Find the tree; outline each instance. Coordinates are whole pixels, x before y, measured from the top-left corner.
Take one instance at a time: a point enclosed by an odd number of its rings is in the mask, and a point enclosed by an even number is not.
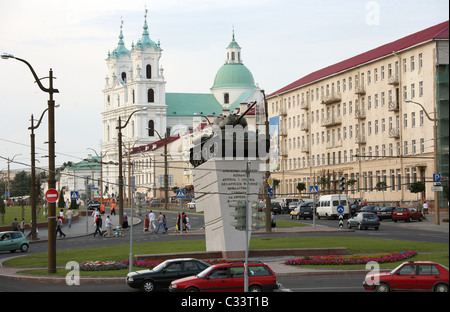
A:
[[[425,191],[425,184],[422,182],[418,181],[418,182],[411,183],[408,188],[408,190],[412,193],[420,193]]]
[[[276,190],[280,184],[281,181],[278,179],[273,179],[273,187],[275,192]]]
[[[306,184],[301,182],[298,182],[298,183],[296,187],[299,192],[301,192],[305,190],[306,190]]]

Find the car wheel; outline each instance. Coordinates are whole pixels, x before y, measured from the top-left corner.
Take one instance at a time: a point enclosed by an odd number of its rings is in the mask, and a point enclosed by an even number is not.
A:
[[[253,285],[249,287],[249,292],[262,292],[262,290],[260,286],[257,285]]]
[[[186,292],[199,292],[199,289],[195,287],[191,287],[187,288]]]
[[[347,226],[347,228],[351,229],[351,225],[348,221]]]
[[[378,230],[379,228],[380,227],[375,227],[375,230]]]
[[[375,291],[378,292],[389,292],[390,290],[390,288],[388,284],[383,282],[379,282],[381,283],[375,287]]]
[[[293,215],[290,215],[290,219],[292,220],[294,218]]]
[[[358,228],[357,226],[358,230],[362,230],[363,229],[361,225],[362,224],[358,224]]]
[[[155,290],[155,286],[153,281],[149,280],[145,280],[142,284],[142,290],[146,292],[151,292]]]
[[[441,283],[439,284],[437,284],[434,288],[434,292],[448,292],[449,290],[449,286],[445,284]]]
[[[22,244],[21,249],[20,247],[21,252],[27,252],[29,248],[30,247],[26,244]]]
[[[398,221],[395,219],[393,219],[393,222],[396,223]]]

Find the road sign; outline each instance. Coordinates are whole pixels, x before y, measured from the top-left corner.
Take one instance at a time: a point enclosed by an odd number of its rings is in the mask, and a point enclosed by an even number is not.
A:
[[[274,194],[272,193],[274,192],[273,188],[269,188],[267,189],[268,197],[273,197]]]
[[[432,186],[431,189],[431,191],[435,192],[439,192],[443,191],[443,186]]]
[[[344,206],[342,205],[338,205],[337,207],[337,211],[339,214],[343,214],[344,212]]]
[[[439,173],[434,173],[433,176],[433,182],[437,182],[441,181],[441,174]]]
[[[55,203],[58,200],[59,196],[58,191],[54,189],[50,189],[46,191],[45,196],[46,200],[51,203]]]
[[[78,199],[78,195],[79,197],[78,192],[79,191],[71,191],[71,199],[74,200]]]
[[[187,197],[185,195],[185,189],[177,189],[177,193],[176,197],[179,198],[183,198]]]
[[[273,186],[273,180],[269,175],[268,181],[267,179],[268,184],[270,187],[271,189]]]
[[[316,194],[317,192],[318,194],[318,186],[316,185],[312,186],[310,186],[310,193]]]

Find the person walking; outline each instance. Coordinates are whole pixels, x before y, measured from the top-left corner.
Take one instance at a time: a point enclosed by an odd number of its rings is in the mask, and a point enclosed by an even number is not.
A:
[[[124,212],[122,220],[122,229],[127,229],[128,231],[128,218],[126,213]]]
[[[155,222],[156,218],[156,217],[152,210],[150,210],[149,216],[150,226],[149,224],[150,228],[150,233],[153,233],[153,230],[157,229],[156,228]]]
[[[68,226],[69,230],[71,228],[71,224],[73,215],[73,211],[69,208],[66,212],[66,217],[68,221]]]
[[[109,215],[107,215],[106,222],[107,237],[112,237],[112,229],[113,225]]]
[[[14,217],[14,220],[11,225],[12,227],[12,231],[19,231],[19,224],[16,217],[15,219]]]
[[[158,222],[158,226],[155,233],[158,234],[160,228],[162,227],[163,231],[163,234],[165,234],[164,220],[162,213],[160,212],[157,220]]]
[[[150,223],[148,215],[146,215],[145,218],[144,222],[144,226],[143,233],[147,232],[148,230],[149,232],[149,227]]]
[[[94,223],[92,224],[96,226],[96,229],[93,236],[95,237],[98,231],[100,237],[103,237],[102,228],[102,219],[100,214],[98,214],[95,219]]]
[[[55,234],[56,236],[59,232],[59,237],[63,237],[62,236],[66,237],[66,236],[62,231],[63,224],[62,219],[60,216],[58,216],[56,228],[56,234]]]
[[[423,207],[423,212],[424,214],[428,214],[428,203],[425,201],[424,200]]]
[[[24,233],[25,227],[25,222],[23,217],[20,224],[20,230],[23,234]]]

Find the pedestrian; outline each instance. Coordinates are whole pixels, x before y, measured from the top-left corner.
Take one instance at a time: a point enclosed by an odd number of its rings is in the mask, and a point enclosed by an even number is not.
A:
[[[23,217],[20,224],[20,230],[23,234],[24,233],[25,227],[25,222]]]
[[[182,214],[182,230],[186,232],[187,232],[186,227],[186,216],[184,212]]]
[[[73,211],[69,208],[66,212],[66,217],[68,221],[68,226],[69,230],[71,228],[71,224],[73,215]]]
[[[60,209],[59,215],[61,219],[62,223],[64,220],[64,213],[63,209]]]
[[[161,226],[163,230],[163,235],[166,231],[165,230],[164,223],[164,219],[162,213],[160,212],[157,220],[158,222],[158,226],[155,233],[158,234],[158,233]]]
[[[100,237],[103,237],[102,228],[102,219],[100,214],[98,214],[95,219],[95,220],[93,224],[94,225],[96,226],[96,229],[94,233],[94,237],[96,236],[97,232],[99,233]]]
[[[111,203],[110,209],[111,211],[111,215],[116,215],[115,210],[115,205],[112,201]]]
[[[424,214],[428,214],[428,203],[425,201],[424,200],[423,207]]]
[[[167,233],[168,229],[166,219],[166,217],[163,213],[163,225]]]
[[[271,226],[274,230],[275,232],[276,230],[276,223],[275,216],[273,212],[271,212]]]
[[[150,210],[149,216],[150,226],[149,224],[150,228],[150,233],[152,233],[154,232],[152,231],[156,229],[156,225],[155,223],[156,217],[152,210]]]
[[[124,212],[122,220],[122,227],[123,229],[127,229],[128,231],[128,218],[126,213]]]
[[[150,223],[148,215],[145,216],[144,226],[143,233],[146,233],[144,232],[149,231],[149,225]]]
[[[112,229],[113,225],[112,223],[109,215],[107,215],[106,222],[107,237],[112,237]]]
[[[178,213],[177,216],[175,231],[178,232],[178,230],[181,234],[181,221],[180,223],[181,219],[180,213]]]
[[[62,219],[60,216],[58,216],[56,228],[56,230],[55,237],[59,232],[59,237],[63,237],[62,236],[66,237],[66,236],[62,231],[63,224]]]
[[[16,217],[15,219],[14,217],[14,221],[12,223],[12,230],[14,231],[18,231],[19,229],[19,224]]]
[[[190,232],[189,231],[191,228],[190,221],[188,216],[187,213],[185,217],[186,223],[186,232]]]

